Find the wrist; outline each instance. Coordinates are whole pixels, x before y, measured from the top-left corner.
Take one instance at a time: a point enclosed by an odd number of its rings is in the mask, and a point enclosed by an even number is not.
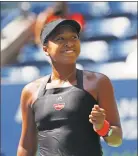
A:
[[[93,127],[95,131],[100,130],[102,129],[104,125],[104,120],[102,124],[99,124],[93,125]]]
[[[97,134],[103,137],[107,135],[108,135],[108,133],[110,129],[110,125],[108,121],[106,120],[105,119],[103,125],[101,129],[94,129]]]

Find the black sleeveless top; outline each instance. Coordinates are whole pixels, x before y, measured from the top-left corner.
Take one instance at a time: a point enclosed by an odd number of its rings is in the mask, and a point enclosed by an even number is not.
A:
[[[46,77],[45,81],[42,85],[37,99],[32,106],[33,111],[38,132],[39,156],[102,156],[102,151],[100,142],[100,138],[97,134],[93,129],[93,125],[89,121],[89,115],[93,107],[97,102],[88,92],[84,90],[83,85],[83,71],[77,69],[77,85],[63,88],[58,88],[46,89],[46,84],[50,79],[50,75]]]

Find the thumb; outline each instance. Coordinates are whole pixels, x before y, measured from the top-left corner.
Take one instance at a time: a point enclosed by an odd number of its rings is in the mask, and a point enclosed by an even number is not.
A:
[[[94,107],[96,110],[100,110],[100,109],[99,105],[94,105]]]

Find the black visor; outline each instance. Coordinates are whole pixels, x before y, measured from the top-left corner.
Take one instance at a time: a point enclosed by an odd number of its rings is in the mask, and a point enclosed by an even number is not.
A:
[[[77,33],[79,34],[81,29],[81,27],[79,23],[74,20],[59,19],[54,21],[53,21],[45,25],[41,33],[41,36],[40,36],[42,44],[47,43],[45,42],[49,39],[48,38],[53,31],[58,27],[63,25],[67,25],[71,26],[75,28]]]

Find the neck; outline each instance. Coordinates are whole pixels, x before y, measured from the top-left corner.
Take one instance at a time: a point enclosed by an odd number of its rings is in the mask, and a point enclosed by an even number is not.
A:
[[[76,64],[75,63],[73,64],[63,64],[65,65],[61,64],[56,65],[58,64],[52,64],[52,72],[51,79],[53,80],[57,80],[57,79],[65,81],[63,80],[71,80],[71,81],[76,79]]]

